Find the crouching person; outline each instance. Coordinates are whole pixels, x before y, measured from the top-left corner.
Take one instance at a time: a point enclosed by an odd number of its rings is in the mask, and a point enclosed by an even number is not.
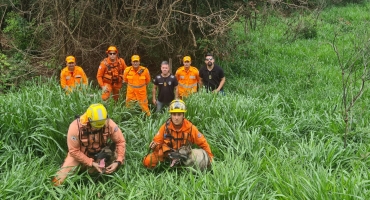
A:
[[[76,119],[70,124],[67,136],[68,154],[62,166],[52,181],[55,186],[57,186],[63,183],[68,174],[72,173],[77,166],[82,165],[88,168],[90,173],[97,172],[110,174],[117,170],[120,165],[124,162],[125,156],[125,140],[121,131],[115,122],[108,118],[107,109],[101,104],[92,104],[83,115]],[[107,158],[107,162],[102,161],[98,163],[94,158],[104,148],[108,146],[108,142],[109,138],[115,145],[115,151],[111,152],[115,155]],[[108,159],[112,159],[110,164]],[[104,166],[106,162],[108,166]]]
[[[159,162],[169,158],[169,153],[173,152],[179,149],[180,147],[191,144],[195,144],[204,150],[208,156],[209,161],[212,161],[213,157],[210,147],[206,139],[190,121],[185,118],[186,107],[184,101],[180,100],[173,100],[169,107],[169,111],[171,115],[169,119],[162,125],[150,144],[149,146],[152,150],[152,152],[145,156],[143,160],[143,165],[147,168],[154,168]]]

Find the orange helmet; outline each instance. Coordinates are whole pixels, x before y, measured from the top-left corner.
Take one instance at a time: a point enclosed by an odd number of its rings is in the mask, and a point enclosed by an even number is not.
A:
[[[109,46],[106,52],[107,54],[111,51],[116,51],[117,55],[118,53],[118,49],[114,46]]]

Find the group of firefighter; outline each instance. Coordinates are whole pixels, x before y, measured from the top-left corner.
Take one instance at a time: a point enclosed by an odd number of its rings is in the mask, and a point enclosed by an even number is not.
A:
[[[223,87],[225,80],[222,68],[214,64],[214,57],[208,53],[205,58],[205,66],[199,70],[191,65],[191,57],[186,55],[183,59],[184,66],[178,68],[175,75],[169,73],[167,60],[161,63],[161,73],[153,79],[153,104],[158,103],[170,93],[174,96],[161,103],[169,104],[170,117],[160,128],[149,145],[153,152],[143,157],[143,165],[147,168],[154,168],[160,162],[168,158],[168,153],[185,145],[194,144],[206,151],[208,157],[212,161],[213,155],[205,137],[190,121],[185,118],[186,106],[183,98],[197,91],[198,85],[203,86],[208,91],[224,94]],[[62,184],[67,176],[78,166],[87,167],[89,171],[109,174],[114,172],[125,162],[126,142],[121,130],[115,122],[108,117],[108,113],[104,105],[100,103],[96,103],[89,106],[84,114],[78,117],[70,124],[67,135],[68,154],[63,164],[52,180],[55,186]],[[112,95],[116,102],[119,98],[119,94],[123,84],[127,84],[126,103],[128,107],[134,102],[138,102],[144,112],[150,117],[147,95],[147,86],[151,80],[148,69],[140,65],[140,55],[132,55],[131,60],[131,66],[126,66],[124,59],[118,57],[118,49],[114,46],[109,46],[106,52],[107,56],[100,64],[97,74],[97,79],[102,92],[101,98],[105,101]],[[60,79],[61,87],[68,93],[72,92],[79,84],[88,85],[88,80],[82,68],[76,65],[76,60],[74,56],[66,56],[66,66],[61,72]],[[108,145],[108,140],[112,141],[115,145],[116,160],[107,166],[102,162],[96,162],[95,155]],[[158,100],[154,97],[158,87]]]
[[[119,98],[121,89],[123,84],[127,84],[126,99],[126,106],[129,107],[134,102],[138,102],[140,106],[147,116],[150,116],[150,110],[148,104],[147,91],[147,87],[151,80],[151,77],[148,68],[140,65],[140,55],[132,55],[131,60],[131,66],[127,66],[123,58],[120,58],[118,48],[110,45],[106,51],[107,57],[102,60],[99,66],[96,77],[99,85],[102,91],[101,97],[105,102],[111,95],[116,102]],[[191,57],[186,55],[183,59],[183,66],[177,69],[175,76],[176,80],[169,82],[172,90],[162,95],[166,96],[174,94],[173,98],[168,102],[160,102],[168,105],[175,98],[181,99],[195,92],[203,86],[209,91],[219,92],[223,94],[223,86],[225,82],[225,78],[222,68],[214,64],[214,60],[212,54],[207,54],[205,61],[206,65],[199,70],[195,67],[191,65]],[[79,84],[88,85],[88,79],[82,67],[76,65],[76,58],[73,56],[66,56],[66,67],[61,71],[60,78],[61,87],[68,93],[72,91]],[[160,96],[161,90],[166,84],[165,81],[158,83],[155,78],[153,80],[155,88],[159,88],[158,96]],[[165,80],[169,74],[168,70],[165,76],[161,65],[162,73],[155,77],[160,77]],[[156,98],[154,93],[153,100]],[[212,67],[210,71],[208,67]]]

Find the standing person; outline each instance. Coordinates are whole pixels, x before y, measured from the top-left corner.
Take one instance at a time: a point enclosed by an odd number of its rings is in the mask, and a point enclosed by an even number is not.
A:
[[[76,66],[76,60],[74,56],[67,56],[65,60],[66,60],[66,64],[67,66],[63,69],[62,70],[60,76],[60,82],[61,86],[66,92],[67,93],[71,92],[78,84],[82,84],[86,86],[87,86],[88,82],[87,76],[86,75],[84,71],[80,66]]]
[[[149,71],[146,67],[140,66],[140,57],[137,55],[132,55],[131,60],[132,66],[127,67],[124,72],[124,80],[127,84],[126,103],[126,107],[130,107],[132,102],[137,100],[139,104],[142,109],[147,114],[145,115],[150,116],[150,111],[148,106],[147,91],[147,86],[150,82],[150,76]]]
[[[172,102],[171,101],[178,98],[177,95],[177,88],[178,82],[175,76],[170,73],[169,70],[169,64],[166,60],[161,63],[161,74],[157,75],[153,80],[153,87],[152,92],[153,104],[157,106],[157,112],[160,112],[164,105],[168,105]],[[158,89],[158,99],[156,99],[157,87]]]
[[[102,100],[107,100],[110,96],[111,93],[113,93],[113,99],[118,102],[119,96],[119,91],[122,87],[123,79],[122,75],[127,66],[124,60],[124,59],[118,57],[118,49],[114,46],[109,46],[106,52],[107,56],[108,57],[101,61],[97,74],[97,79],[100,86],[102,90]]]
[[[200,80],[198,68],[191,66],[191,57],[186,55],[183,59],[183,63],[184,65],[177,69],[175,75],[178,81],[178,97],[181,99],[188,96],[193,93],[197,92],[197,84],[200,84]]]
[[[115,151],[117,156],[116,160],[106,168],[104,173],[110,174],[117,170],[120,165],[125,161],[125,146],[126,144],[125,139],[119,127],[113,120],[109,119],[106,108],[101,104],[93,104],[88,107],[86,112],[71,123],[69,127],[67,137],[68,153],[64,163],[52,181],[55,186],[62,184],[70,172],[76,167],[80,165],[83,165],[90,168],[89,172],[98,171],[96,172],[102,173],[103,169],[101,165],[94,161],[94,155],[107,145],[109,139],[114,142],[116,147]]]
[[[206,66],[202,67],[199,71],[201,80],[201,86],[203,85],[207,91],[218,92],[219,92],[224,95],[223,87],[225,83],[225,78],[223,69],[219,66],[215,64],[215,60],[212,54],[208,53],[205,58],[205,62]]]
[[[152,142],[148,146],[154,151],[143,158],[143,165],[147,168],[153,168],[161,161],[168,158],[168,155],[171,151],[179,149],[182,146],[190,144],[195,144],[204,150],[205,150],[211,161],[213,159],[213,155],[211,151],[210,147],[206,139],[202,133],[200,133],[196,126],[192,124],[189,120],[185,119],[185,115],[186,109],[185,103],[181,100],[175,100],[171,102],[169,107],[169,111],[171,115],[167,122],[162,125],[157,133],[154,137]]]

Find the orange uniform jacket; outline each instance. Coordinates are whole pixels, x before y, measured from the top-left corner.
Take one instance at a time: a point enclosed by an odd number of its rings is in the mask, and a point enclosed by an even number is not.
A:
[[[166,133],[166,123],[161,126],[158,132],[153,139],[153,141],[157,143],[162,145],[163,152],[165,152],[170,149],[171,145],[175,150],[188,143],[187,142],[187,141],[192,143],[195,144],[201,148],[206,151],[211,160],[213,159],[213,155],[211,151],[210,147],[206,139],[191,122],[186,119],[184,119],[181,129],[176,131],[171,121],[168,126],[168,131],[172,136],[174,139],[171,140],[169,136],[168,138],[168,133]],[[179,141],[179,138],[183,138],[181,139]]]
[[[197,68],[192,66],[189,67],[189,70],[185,70],[185,67],[183,66],[179,68],[178,68],[175,75],[178,81],[178,93],[180,97],[185,97],[192,93],[197,92],[197,84],[201,82],[200,81],[199,72]]]
[[[71,89],[71,88],[75,87],[76,83],[78,84],[82,84],[87,85],[88,83],[87,77],[84,71],[81,67],[75,65],[73,73],[68,70],[68,67],[66,67],[61,71],[60,78],[60,83],[62,88],[65,89],[67,87]]]
[[[78,161],[80,163],[87,166],[92,166],[93,158],[89,158],[85,153],[86,148],[92,148],[93,145],[92,142],[89,142],[89,146],[85,147],[81,145],[79,138],[79,127],[85,126],[83,125],[76,119],[70,124],[67,136],[68,154]],[[109,132],[108,138],[110,138],[116,145],[117,161],[124,163],[125,157],[125,146],[126,142],[121,131],[117,125],[113,120],[107,119],[105,127],[105,132]],[[100,137],[96,136],[99,134],[90,134],[88,139],[92,141],[94,136],[95,136],[94,144],[99,143]]]
[[[149,83],[151,79],[150,76],[149,71],[146,67],[141,66],[136,70],[131,66],[125,69],[123,77],[124,77],[124,80],[127,84],[127,90],[126,99],[131,100],[142,100],[147,99],[147,91],[146,87]]]
[[[116,60],[113,64],[109,59],[105,58],[100,64],[97,75],[97,79],[100,86],[101,87],[102,87],[106,84],[110,84],[111,85],[113,84],[122,86],[122,82],[123,80],[122,76],[124,71],[127,67],[125,61],[121,58],[119,58],[117,62]]]

